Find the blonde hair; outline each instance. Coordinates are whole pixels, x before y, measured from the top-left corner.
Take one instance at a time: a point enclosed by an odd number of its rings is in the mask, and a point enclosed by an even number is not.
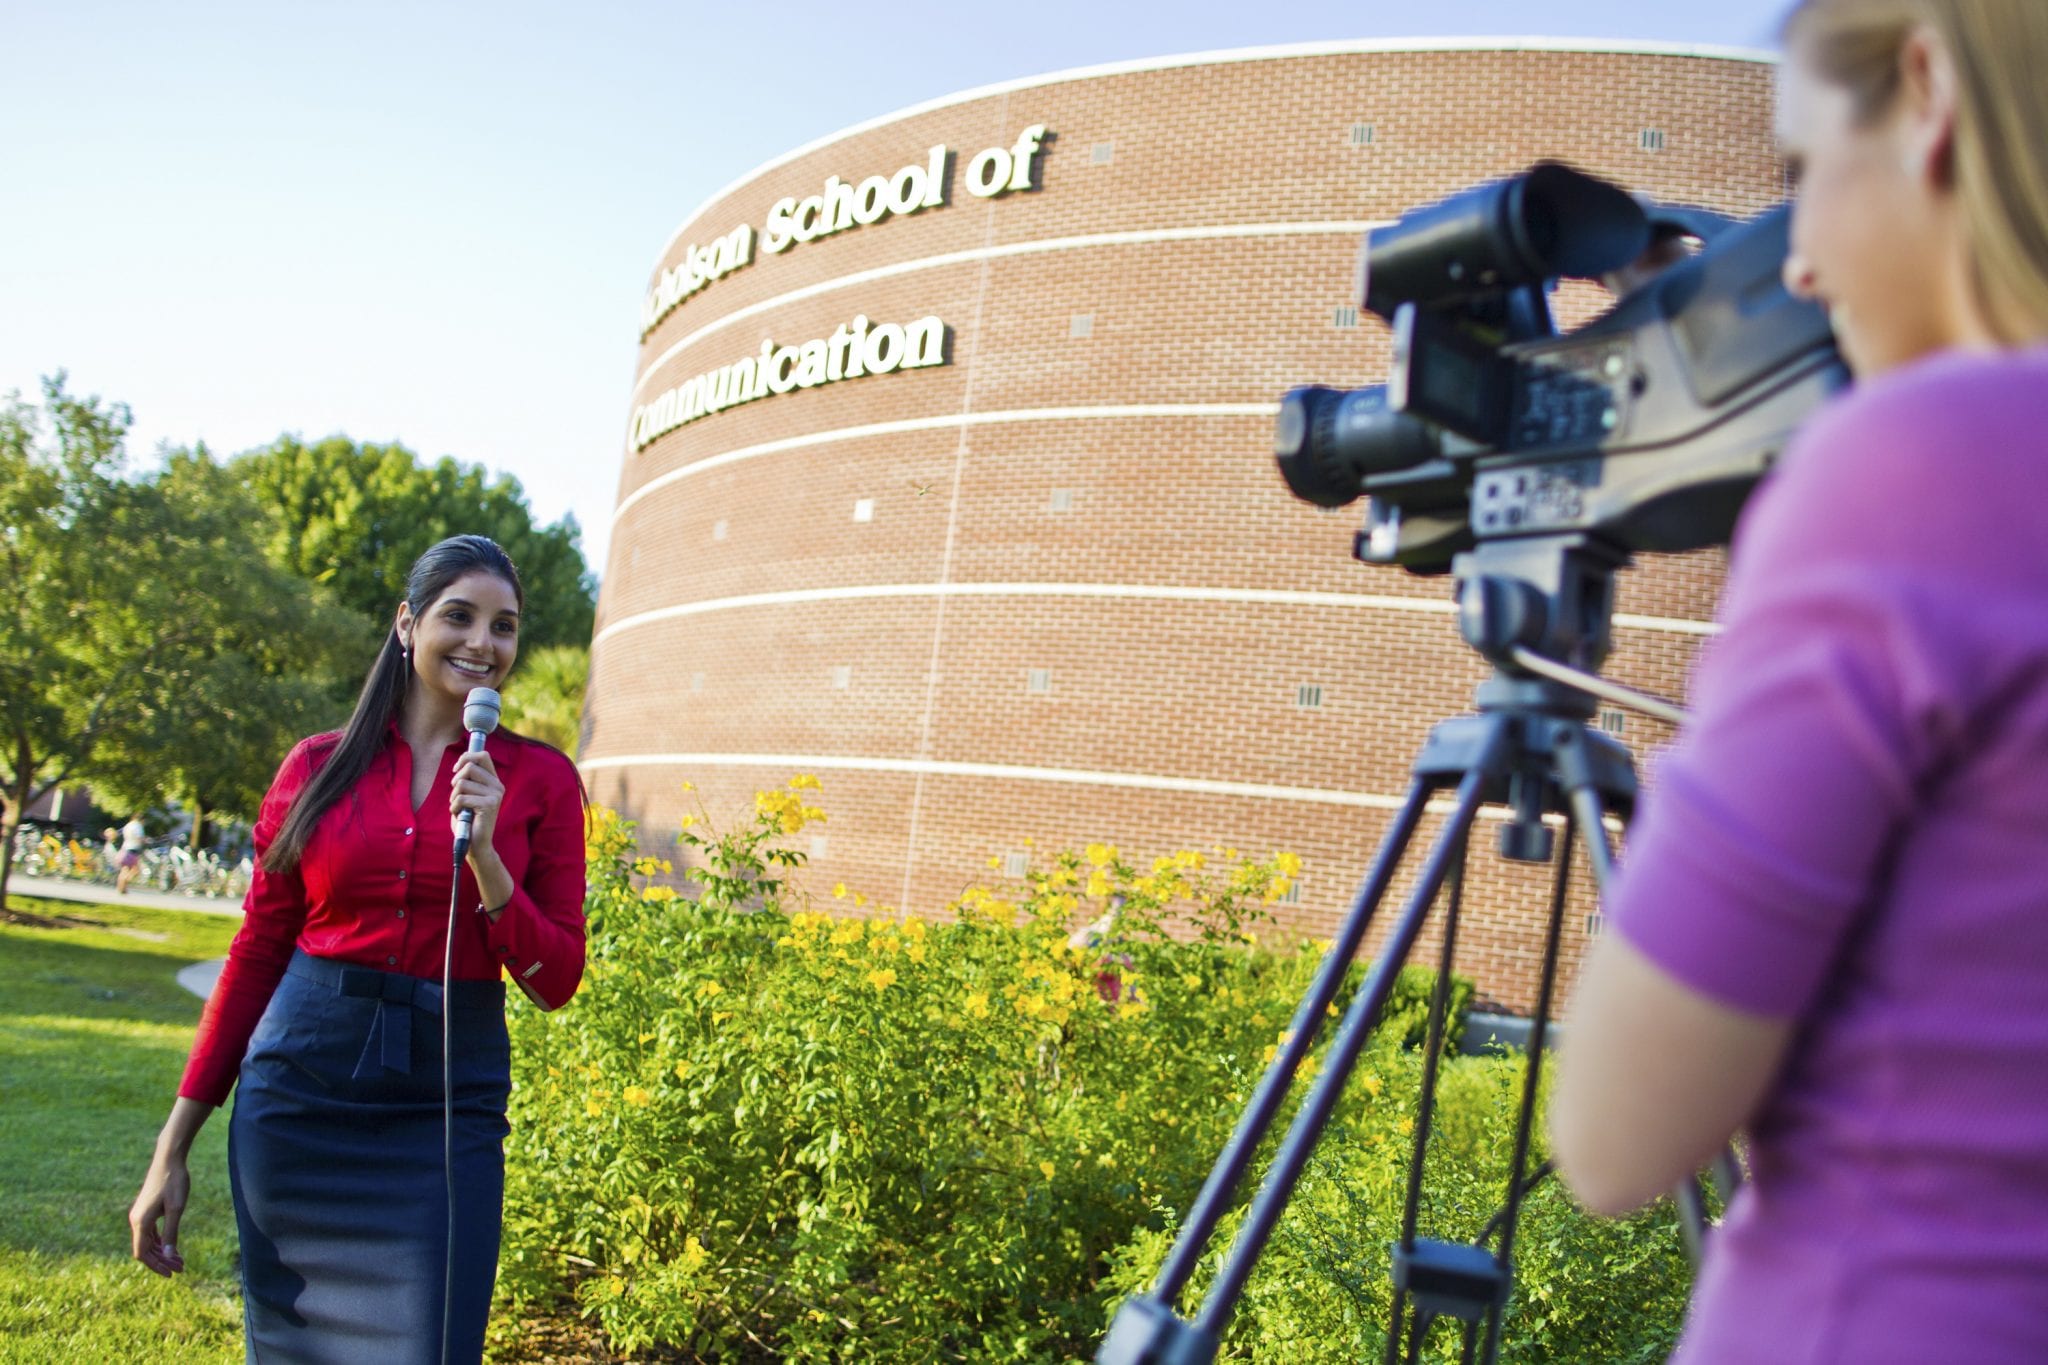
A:
[[[1975,290],[1994,331],[2007,345],[2037,340],[2048,334],[2048,79],[2048,4],[2041,0],[1799,0],[1781,26],[1783,40],[1818,76],[1850,92],[1858,118],[1871,122],[1885,115],[1899,90],[1901,47],[1915,27],[1933,31],[1953,62],[1957,82],[1952,178],[1962,212]]]

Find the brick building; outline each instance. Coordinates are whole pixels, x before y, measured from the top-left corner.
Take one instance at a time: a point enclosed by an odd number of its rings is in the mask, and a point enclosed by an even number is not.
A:
[[[1294,850],[1306,865],[1287,922],[1325,935],[1347,904],[1432,721],[1466,711],[1485,667],[1458,640],[1447,580],[1357,564],[1348,553],[1360,508],[1321,512],[1289,497],[1269,457],[1274,400],[1301,382],[1353,386],[1385,377],[1387,333],[1351,296],[1361,231],[1447,193],[1552,156],[1658,197],[1747,215],[1782,197],[1769,131],[1770,67],[1752,53],[1537,42],[1349,43],[1168,58],[1038,77],[938,100],[834,134],[758,168],[691,214],[664,248],[650,280],[593,663],[582,761],[594,794],[658,837],[677,828],[690,780],[714,815],[800,770],[821,775],[831,822],[811,847],[813,887],[842,880],[887,903],[935,911],[997,856],[1102,838],[1144,858],[1182,846]],[[1612,676],[1666,695],[1679,694],[1720,584],[1717,553],[1648,561],[1622,576]],[[1533,997],[1546,872],[1476,858],[1459,956],[1488,999],[1521,1008]],[[1642,755],[1667,738],[1661,726],[1629,715],[1622,736]],[[1558,297],[1568,324],[1599,307],[1596,289],[1577,285]],[[1566,964],[1583,948],[1591,903],[1581,896],[1567,933]]]

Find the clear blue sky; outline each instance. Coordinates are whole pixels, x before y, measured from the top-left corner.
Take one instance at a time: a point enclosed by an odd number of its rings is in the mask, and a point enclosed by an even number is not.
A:
[[[392,441],[516,474],[544,520],[575,513],[594,569],[602,571],[635,359],[637,311],[656,254],[685,215],[752,166],[850,124],[969,87],[1071,67],[1184,52],[1343,38],[1531,34],[1767,47],[1785,0],[1617,0],[1235,3],[1195,0],[1157,6],[1062,0],[999,7],[917,0],[888,3],[458,3],[320,0],[171,4],[3,0],[0,20],[0,391],[35,392],[40,374],[68,368],[72,389],[130,403],[138,463],[164,441],[236,452],[288,432]]]

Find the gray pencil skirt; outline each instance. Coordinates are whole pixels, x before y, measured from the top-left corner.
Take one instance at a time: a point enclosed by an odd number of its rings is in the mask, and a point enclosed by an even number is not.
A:
[[[228,1156],[240,1243],[248,1361],[314,1365],[424,1365],[441,1360],[450,1185],[444,1173],[440,983],[314,957],[296,952],[241,1062]],[[454,1250],[447,1361],[480,1361],[499,1249],[509,1064],[502,981],[452,983]]]

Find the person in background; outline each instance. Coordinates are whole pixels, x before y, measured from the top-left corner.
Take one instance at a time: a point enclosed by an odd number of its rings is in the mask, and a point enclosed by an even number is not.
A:
[[[1599,1212],[1624,1213],[1679,1183],[1746,1127],[1748,1178],[1711,1234],[1677,1359],[1695,1362],[2012,1362],[2048,1359],[2048,603],[2048,26],[2042,0],[1805,0],[1788,15],[1776,122],[1797,188],[1785,282],[1827,308],[1857,385],[1811,422],[1745,513],[1733,543],[1719,635],[1695,672],[1692,714],[1660,764],[1609,903],[1612,930],[1588,955],[1570,1011],[1551,1114],[1554,1154],[1581,1201]]]
[[[139,814],[134,814],[120,829],[120,849],[117,860],[118,871],[116,881],[117,894],[126,896],[131,883],[140,871],[143,851],[146,845],[147,833]]]
[[[302,740],[285,759],[254,826],[258,861],[241,928],[200,1022],[187,1070],[129,1217],[134,1257],[160,1275],[183,1269],[176,1239],[189,1194],[188,1152],[203,1123],[239,1084],[228,1141],[249,1360],[421,1362],[441,1360],[444,1304],[448,1310],[448,1361],[480,1360],[499,1249],[509,1071],[503,975],[545,1010],[563,1006],[580,985],[584,962],[584,828],[581,780],[565,754],[499,728],[475,754],[466,747],[463,707],[472,688],[502,686],[517,656],[522,592],[512,561],[488,538],[457,535],[420,556],[346,730]],[[452,1169],[444,1173],[443,1025],[452,1033]],[[472,812],[473,837],[462,868],[454,867],[454,821]],[[452,981],[442,990],[444,952],[452,951]]]

